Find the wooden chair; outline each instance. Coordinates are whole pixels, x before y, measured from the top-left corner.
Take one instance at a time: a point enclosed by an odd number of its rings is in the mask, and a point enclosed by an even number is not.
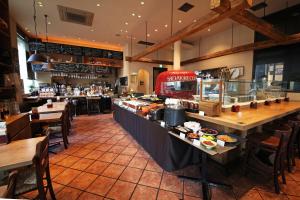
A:
[[[56,199],[52,185],[49,166],[49,156],[48,152],[49,142],[49,134],[47,134],[44,140],[40,142],[36,145],[36,151],[35,155],[33,159],[33,165],[30,167],[24,168],[21,170],[19,172],[15,189],[14,196],[19,196],[34,190],[38,190],[38,194],[37,199],[43,200],[47,199],[46,196],[49,189],[51,199]],[[48,183],[45,185],[44,179]]]
[[[281,126],[281,130],[276,130],[274,136],[266,137],[262,139],[265,136],[259,136],[262,137],[258,139],[254,137],[250,137],[247,143],[247,147],[245,161],[244,166],[245,172],[249,169],[253,170],[263,175],[272,175],[274,183],[275,191],[276,193],[280,193],[280,188],[278,178],[280,175],[283,183],[286,184],[286,180],[284,171],[285,167],[284,161],[285,161],[287,151],[292,131],[291,127],[286,124]],[[271,162],[269,158],[273,156],[275,161]]]
[[[16,184],[16,180],[18,172],[18,171],[14,170],[16,171],[12,171],[9,175],[8,180],[8,184],[0,187],[0,198],[10,198],[10,199],[14,198],[14,193]]]

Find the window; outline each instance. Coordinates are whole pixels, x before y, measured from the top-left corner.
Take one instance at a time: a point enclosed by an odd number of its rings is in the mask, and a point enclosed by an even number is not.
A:
[[[20,73],[20,77],[23,81],[24,91],[24,93],[30,93],[30,86],[34,85],[35,84],[34,80],[30,80],[28,79],[27,62],[26,51],[28,48],[27,44],[19,35],[17,38],[18,51],[19,63],[20,69],[19,67]]]

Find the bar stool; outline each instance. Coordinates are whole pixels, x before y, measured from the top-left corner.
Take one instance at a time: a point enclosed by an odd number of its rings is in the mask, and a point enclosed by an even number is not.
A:
[[[288,146],[291,136],[292,132],[292,128],[287,124],[283,124],[276,128],[274,135],[260,133],[256,134],[249,137],[248,138],[244,166],[245,174],[248,169],[252,169],[263,175],[267,174],[272,173],[274,182],[275,192],[278,193],[280,192],[280,188],[278,178],[280,175],[283,183],[286,184],[286,180],[284,170],[284,166],[285,166],[284,162],[287,154]],[[273,157],[275,159],[269,159]]]
[[[87,103],[87,111],[89,116],[90,114],[91,113],[98,113],[102,112],[100,110],[100,103],[101,97],[86,97]]]

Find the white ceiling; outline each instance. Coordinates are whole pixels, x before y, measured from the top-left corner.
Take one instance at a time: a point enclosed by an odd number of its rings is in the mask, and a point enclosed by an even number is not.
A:
[[[171,0],[82,0],[37,0],[37,19],[39,35],[44,35],[45,31],[44,18],[44,14],[47,14],[51,23],[48,27],[49,36],[65,38],[72,38],[78,40],[84,40],[99,43],[106,43],[114,45],[123,45],[129,41],[130,36],[134,37],[134,41],[146,40],[146,20],[148,25],[148,34],[151,34],[147,41],[157,42],[167,38],[171,33]],[[174,4],[173,33],[184,27],[192,23],[199,18],[209,12],[209,4],[210,0],[174,0]],[[11,14],[20,26],[32,33],[34,33],[32,0],[9,0]],[[61,21],[58,14],[57,5],[60,5],[93,12],[95,14],[92,27],[71,23]],[[206,31],[202,31],[188,38],[189,41],[196,41],[201,37],[221,31],[231,26],[232,20],[225,20],[211,27],[211,32]],[[282,9],[286,7],[286,0],[266,0],[269,6],[266,10],[266,14]],[[187,13],[177,10],[185,1],[196,6]],[[290,6],[300,3],[300,0],[288,0]],[[254,14],[262,17],[263,10]],[[264,0],[255,0],[255,3],[261,2]],[[42,3],[42,7],[39,6],[38,2]],[[116,34],[122,35],[117,38]],[[141,1],[145,4],[141,6]],[[136,16],[131,16],[133,12]],[[177,22],[181,19],[181,23]],[[164,27],[167,23],[168,27]],[[125,24],[127,21],[128,25]]]

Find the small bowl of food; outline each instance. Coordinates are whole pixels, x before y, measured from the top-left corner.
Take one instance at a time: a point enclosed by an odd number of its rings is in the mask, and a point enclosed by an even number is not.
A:
[[[201,131],[204,135],[209,135],[214,136],[218,135],[218,131],[214,129],[208,128],[202,128]]]
[[[231,137],[233,136],[225,135],[219,135],[218,134],[217,139],[222,141],[226,143],[234,143],[238,141],[237,138]]]
[[[189,133],[188,132],[187,137],[190,139],[199,139],[199,135],[196,133],[191,133],[193,132]]]
[[[217,143],[213,141],[209,140],[203,140],[202,139],[201,144],[207,148],[208,149],[212,149],[216,147],[217,145]]]

